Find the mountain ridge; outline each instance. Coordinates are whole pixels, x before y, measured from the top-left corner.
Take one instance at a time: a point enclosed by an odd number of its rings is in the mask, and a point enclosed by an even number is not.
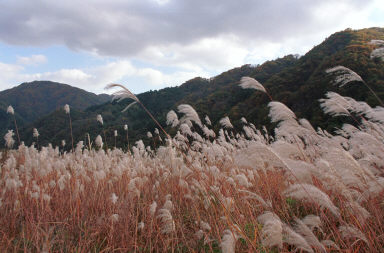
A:
[[[250,76],[258,80],[268,89],[274,100],[282,102],[294,111],[299,118],[306,118],[315,126],[333,130],[342,120],[329,117],[322,112],[318,101],[328,91],[338,92],[344,96],[350,96],[358,100],[366,101],[372,106],[377,106],[377,101],[363,85],[353,84],[340,88],[332,85],[330,76],[326,75],[325,69],[339,65],[343,65],[357,72],[375,91],[380,97],[384,97],[384,61],[370,59],[370,53],[374,47],[368,43],[373,39],[384,39],[384,28],[368,28],[368,29],[354,30],[349,29],[333,34],[302,56],[290,55],[255,66],[249,64],[229,70],[209,79],[198,77],[192,79],[177,87],[166,88],[159,90],[145,92],[137,95],[142,102],[151,112],[161,124],[165,125],[166,113],[171,109],[175,110],[177,105],[185,103],[190,104],[194,107],[201,117],[208,115],[217,131],[219,127],[218,122],[222,116],[229,116],[237,130],[241,127],[240,118],[243,116],[259,127],[266,125],[269,129],[273,129],[268,116],[269,110],[267,106],[269,99],[265,94],[252,90],[243,90],[238,85],[242,76]],[[132,140],[145,138],[147,131],[152,131],[156,126],[140,107],[134,106],[124,113],[120,111],[131,101],[127,99],[119,103],[114,102],[90,106],[85,110],[73,115],[73,125],[75,140],[84,140],[85,133],[90,133],[92,140],[103,131],[96,121],[96,115],[101,114],[105,120],[103,128],[107,133],[107,141],[113,143],[113,130],[118,130],[119,134],[123,134],[123,125],[128,123]],[[51,143],[58,146],[62,139],[69,140],[69,134],[66,124],[66,116],[62,110],[57,110],[42,120],[38,120],[23,130],[27,143],[33,142],[31,133],[32,127],[36,127],[42,131],[41,138],[42,143]],[[63,125],[58,124],[50,125],[43,122],[49,121],[58,122],[60,118]],[[167,128],[172,134],[177,130]]]
[[[102,103],[109,101],[110,96],[106,94],[97,95],[79,88],[71,86],[67,84],[49,81],[34,81],[32,82],[26,82],[12,88],[4,90],[0,92],[0,133],[4,133],[6,128],[13,128],[13,119],[6,114],[7,107],[11,104],[14,109],[18,124],[21,126],[29,124],[50,113],[60,108],[65,104],[69,104],[76,109],[84,109],[90,106]]]

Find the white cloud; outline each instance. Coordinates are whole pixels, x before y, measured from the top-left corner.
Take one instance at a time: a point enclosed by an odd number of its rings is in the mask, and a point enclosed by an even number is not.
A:
[[[23,66],[10,64],[0,63],[0,73],[5,73],[0,76],[0,89],[4,89],[11,84],[18,84],[22,82],[28,82],[38,80],[48,80],[68,84],[90,91],[98,93],[106,92],[102,89],[109,83],[117,82],[130,83],[133,93],[142,92],[150,88],[157,89],[169,86],[175,86],[197,76],[201,76],[208,77],[209,75],[203,71],[179,70],[166,74],[155,68],[149,67],[139,67],[132,65],[128,60],[118,60],[90,68],[79,69],[75,68],[71,69],[61,69],[56,71],[28,74],[24,73],[25,70]],[[144,82],[137,83],[140,79]]]
[[[334,32],[348,28],[360,28],[370,26],[384,26],[383,6],[380,0],[313,0],[271,1],[253,0],[225,1],[221,0],[134,0],[130,1],[112,0],[107,2],[86,0],[79,2],[72,0],[63,2],[39,0],[33,1],[0,1],[0,41],[13,45],[41,46],[63,45],[72,50],[85,52],[101,61],[108,57],[110,61],[98,66],[91,67],[75,65],[49,72],[39,67],[39,73],[29,74],[28,68],[47,62],[45,55],[36,55],[19,57],[16,65],[7,64],[0,66],[0,70],[5,67],[12,69],[0,77],[0,83],[29,81],[34,79],[60,81],[99,93],[106,83],[122,81],[136,82],[139,91],[179,84],[196,76],[210,77],[232,68],[248,63],[259,63],[289,54],[303,54]]]
[[[371,8],[372,4],[381,5],[377,0],[342,0],[338,1],[328,0],[293,0],[289,1],[273,0],[268,1],[254,0],[225,1],[221,0],[185,0],[181,1],[161,0],[147,0],[125,1],[118,0],[102,1],[85,0],[80,2],[73,0],[63,2],[38,0],[34,1],[21,0],[0,2],[0,40],[9,44],[18,45],[38,46],[55,44],[64,45],[74,50],[82,50],[106,56],[133,57],[152,47],[160,48],[175,45],[188,48],[193,47],[196,43],[208,46],[212,45],[212,38],[216,39],[222,36],[233,36],[239,39],[239,45],[245,46],[249,42],[264,40],[268,42],[278,41],[282,43],[288,39],[309,34],[322,33],[333,29],[352,17],[356,20],[362,21],[358,15],[363,10]]]
[[[244,61],[248,53],[247,49],[240,45],[236,36],[230,35],[232,36],[222,36],[215,38],[206,38],[196,41],[195,43],[184,46],[177,44],[171,44],[167,46],[153,46],[148,48],[138,56],[141,59],[154,65],[169,66],[176,67],[198,72],[203,70],[211,72],[215,72],[244,64]]]
[[[42,64],[47,62],[47,58],[43,55],[33,55],[29,57],[25,57],[18,56],[17,59],[17,63],[23,65],[37,65]]]
[[[25,69],[21,66],[13,64],[8,64],[0,62],[0,90],[10,88],[10,81],[15,79],[19,76],[20,72],[24,70]]]
[[[79,83],[83,83],[86,82],[92,78],[92,76],[79,69],[63,69],[53,72],[48,72],[32,74],[22,75],[18,78],[23,78],[29,80],[29,81],[38,80],[47,80],[59,82],[69,84],[75,85]]]

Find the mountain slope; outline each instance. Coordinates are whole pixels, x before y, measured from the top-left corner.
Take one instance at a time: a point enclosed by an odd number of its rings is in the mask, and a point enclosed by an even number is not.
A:
[[[110,96],[105,94],[97,95],[93,93],[65,84],[47,81],[33,81],[35,82],[25,83],[10,89],[6,90],[0,92],[0,133],[2,136],[7,129],[14,129],[13,118],[6,114],[6,110],[9,104],[10,105],[14,106],[16,119],[19,125],[22,126],[32,122],[52,112],[66,104],[70,104],[75,109],[83,110],[90,106],[100,104],[110,100]]]
[[[165,126],[165,115],[171,109],[175,109],[179,104],[186,103],[190,104],[196,109],[200,116],[209,115],[217,131],[219,127],[217,121],[227,114],[231,119],[233,124],[239,128],[242,115],[258,126],[264,125],[271,126],[267,106],[269,99],[265,94],[252,90],[244,90],[237,86],[242,76],[250,76],[260,81],[268,89],[274,100],[283,102],[295,112],[297,116],[309,119],[314,125],[332,130],[341,120],[326,116],[320,109],[318,99],[322,98],[327,91],[335,91],[345,96],[350,96],[358,100],[367,101],[371,106],[376,106],[377,102],[367,88],[359,83],[353,83],[342,88],[335,87],[331,83],[331,77],[325,74],[325,69],[339,65],[343,65],[357,72],[377,93],[380,97],[384,98],[384,62],[370,59],[369,55],[374,46],[367,44],[372,39],[384,39],[384,28],[371,28],[356,31],[348,29],[334,34],[300,58],[291,55],[277,60],[267,62],[259,66],[246,65],[223,73],[211,79],[195,78],[178,87],[170,88],[138,94],[139,98],[161,123]],[[102,114],[107,135],[109,145],[113,144],[113,130],[118,130],[120,135],[125,134],[122,127],[125,123],[130,126],[129,134],[133,140],[145,137],[147,131],[152,131],[156,126],[141,108],[137,104],[124,113],[120,111],[131,101],[127,101],[117,104],[108,103],[90,107],[85,112],[73,117],[73,125],[75,140],[83,140],[86,132],[90,133],[92,139],[102,132],[96,121],[96,114]],[[66,126],[53,126],[45,123],[52,116],[48,116],[44,121],[40,120],[33,125],[23,130],[26,134],[27,138],[31,139],[31,130],[34,125],[46,133],[41,136],[41,140],[46,143],[51,142],[56,145],[60,142],[58,136],[69,141],[69,132]],[[56,112],[54,117],[62,117],[64,124],[68,124],[65,113],[61,111]]]
[[[0,99],[2,103],[7,105],[11,104],[19,115],[27,121],[33,121],[44,115],[45,115],[66,104],[70,104],[72,108],[84,109],[90,106],[106,102],[110,98],[107,96],[100,96],[66,84],[47,81],[36,81],[28,83],[24,83],[16,87],[0,92]]]

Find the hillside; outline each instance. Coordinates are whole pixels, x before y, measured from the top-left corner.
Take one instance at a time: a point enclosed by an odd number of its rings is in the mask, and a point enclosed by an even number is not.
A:
[[[3,133],[6,129],[13,128],[13,120],[6,113],[6,109],[10,104],[14,107],[17,120],[20,126],[30,123],[52,112],[66,104],[70,104],[75,109],[83,110],[90,106],[100,104],[110,100],[109,96],[105,94],[99,95],[65,84],[47,81],[33,81],[35,82],[24,83],[11,89],[5,90],[0,92],[0,133]]]
[[[175,109],[179,104],[186,103],[191,104],[201,116],[208,115],[218,128],[217,122],[222,117],[228,114],[235,126],[239,124],[239,119],[243,116],[258,126],[265,125],[271,129],[267,106],[268,97],[264,94],[250,90],[243,90],[237,85],[242,76],[250,76],[260,81],[270,92],[274,100],[283,102],[295,112],[297,116],[306,118],[312,122],[314,126],[318,126],[331,130],[341,122],[338,118],[331,118],[324,115],[319,106],[318,99],[322,98],[327,91],[335,91],[345,96],[350,96],[358,100],[366,101],[372,106],[376,106],[377,102],[365,87],[356,82],[340,89],[331,84],[331,78],[325,74],[325,69],[339,65],[343,65],[357,72],[376,92],[380,97],[384,97],[384,65],[382,61],[369,59],[373,46],[367,43],[373,39],[384,39],[384,28],[371,28],[354,31],[349,29],[334,34],[300,58],[292,55],[256,66],[246,65],[223,73],[211,79],[195,78],[178,87],[170,88],[138,94],[139,98],[163,125],[165,125],[165,115],[171,109]],[[118,104],[108,103],[90,107],[83,113],[73,116],[73,127],[76,140],[83,140],[86,132],[90,132],[92,140],[101,132],[101,128],[96,121],[96,114],[102,114],[109,144],[113,142],[112,134],[114,129],[123,134],[122,126],[127,123],[130,127],[130,135],[133,140],[144,138],[147,131],[153,131],[155,125],[140,107],[135,106],[124,113],[119,112],[131,101],[125,101]],[[67,124],[66,116],[63,111],[58,111],[23,130],[25,139],[32,142],[32,127],[37,127],[42,134],[41,141],[46,143],[50,142],[57,146],[62,138],[69,140],[69,133],[66,125],[48,124],[48,122],[57,122],[61,117],[63,124]]]

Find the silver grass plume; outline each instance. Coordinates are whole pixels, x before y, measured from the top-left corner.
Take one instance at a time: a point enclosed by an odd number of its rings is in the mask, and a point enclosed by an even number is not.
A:
[[[254,89],[265,93],[266,94],[267,94],[271,101],[273,100],[272,98],[263,85],[255,79],[247,76],[245,76],[241,78],[239,86],[244,89]]]
[[[342,66],[335,66],[337,67],[330,68],[326,70],[326,73],[336,75],[334,80],[334,84],[340,86],[338,87],[342,87],[347,84],[354,81],[360,82],[364,82],[362,78],[355,72],[352,70],[346,67]]]
[[[373,45],[384,46],[384,40],[372,40],[367,44]]]
[[[162,224],[161,231],[163,234],[167,234],[171,233],[175,231],[175,223],[172,216],[170,211],[167,209],[164,208],[159,210],[159,216],[158,214],[157,218],[161,219]]]
[[[326,208],[337,217],[340,217],[340,213],[338,208],[333,204],[328,195],[313,185],[307,184],[293,184],[295,185],[291,185],[288,189],[284,191],[284,196],[304,201],[314,204],[316,204],[323,208]]]
[[[220,245],[223,253],[235,253],[235,245],[238,238],[238,237],[235,233],[228,229],[227,229],[225,230],[224,230],[222,239]]]
[[[179,123],[178,117],[176,113],[172,110],[168,112],[166,118],[166,123],[167,125],[171,125],[171,127],[176,127]]]
[[[15,140],[14,142],[13,136],[14,134],[13,130],[7,130],[9,131],[5,134],[4,138],[5,142],[5,146],[8,148],[12,148],[14,144]]]
[[[14,113],[14,109],[10,104],[7,108],[7,113],[13,115],[13,116],[15,127],[16,132],[17,136],[19,145],[21,142],[20,143],[20,138],[18,130],[18,128],[15,115],[14,116],[15,111]]]
[[[339,116],[344,115],[348,116],[350,115],[349,111],[351,108],[351,104],[342,96],[337,93],[333,92],[327,92],[326,95],[327,99],[319,99],[320,103],[320,107],[323,109],[324,113],[329,114],[333,116]]]
[[[155,200],[150,206],[149,211],[151,216],[153,217],[155,213],[157,208],[157,204]]]
[[[280,249],[282,249],[283,245],[283,237],[282,233],[283,229],[283,225],[279,217],[275,214],[271,212],[268,211],[263,214],[257,217],[258,222],[262,224],[263,226],[261,233],[261,241],[264,246],[271,248],[275,246],[276,246]]]
[[[96,118],[97,122],[99,122],[102,126],[103,124],[103,119],[101,115],[99,113]]]
[[[39,150],[39,145],[38,141],[39,133],[37,129],[35,128],[33,128],[33,137],[36,138],[37,143],[37,147]]]
[[[341,87],[351,82],[362,82],[370,91],[376,98],[380,103],[383,107],[384,105],[383,101],[376,95],[376,94],[371,88],[357,73],[350,69],[343,66],[337,66],[326,70],[326,73],[336,75],[335,79],[334,80],[334,84],[339,86],[340,87]]]
[[[312,232],[315,228],[320,229],[321,223],[320,217],[311,214],[306,216],[301,220],[307,227],[309,227]]]
[[[291,120],[296,120],[296,116],[287,106],[280,102],[274,101],[270,102],[268,105],[269,109],[270,107],[269,117],[270,117],[272,122],[277,122]]]
[[[74,142],[73,137],[72,126],[72,122],[70,114],[70,108],[68,104],[65,104],[63,108],[66,114],[68,114],[70,126],[71,141],[72,147],[72,153],[74,150]]]
[[[39,134],[38,130],[35,128],[33,128],[33,137],[38,138]]]
[[[244,89],[253,89],[261,91],[266,93],[266,91],[263,85],[259,82],[253,78],[246,76],[245,76],[241,78],[239,86]]]
[[[384,41],[382,40],[372,40],[368,43],[371,45],[380,46],[379,48],[374,49],[371,53],[370,57],[373,58],[381,58],[381,60],[384,60]]]
[[[361,240],[368,244],[368,241],[365,235],[357,228],[352,226],[346,225],[345,226],[341,226],[339,227],[339,231],[341,234],[342,238],[347,239],[351,239],[356,238],[359,240]]]
[[[7,113],[14,115],[14,109],[10,104],[7,109]]]
[[[371,52],[370,56],[372,59],[377,58],[381,58],[379,59],[384,60],[384,47],[380,47],[380,48],[375,49]]]
[[[123,112],[124,112],[128,109],[134,104],[141,101],[130,91],[124,86],[119,84],[115,84],[111,83],[113,84],[109,84],[104,88],[106,89],[110,89],[115,87],[119,87],[122,88],[122,89],[115,92],[111,95],[113,96],[112,101],[116,100],[119,102],[127,98],[134,100],[134,102],[125,107],[122,111]]]
[[[325,248],[313,233],[311,229],[302,221],[296,218],[295,221],[294,230],[304,238],[309,245],[316,248],[320,251],[323,252],[327,252]]]
[[[100,150],[103,146],[103,144],[102,137],[99,135],[98,135],[95,140],[95,142],[96,146],[100,148]]]
[[[205,117],[205,121],[207,125],[211,126],[212,125],[209,117],[208,116],[207,114]]]
[[[227,116],[223,118],[219,121],[219,122],[223,127],[229,129],[233,128],[233,125],[232,125],[228,116]]]
[[[314,252],[305,239],[301,235],[297,233],[288,226],[289,225],[283,224],[283,232],[284,236],[283,237],[283,241],[291,245],[293,245],[298,249],[303,250],[307,252],[313,253]]]
[[[169,139],[171,139],[169,135],[163,128],[160,124],[148,110],[135,95],[124,86],[119,84],[110,84],[106,86],[105,89],[110,89],[115,87],[119,87],[122,88],[122,89],[113,93],[113,99],[111,100],[116,100],[117,98],[118,102],[119,102],[127,98],[133,99],[135,101],[134,102],[127,106],[122,112],[123,112],[129,108],[134,104],[137,103],[141,105],[141,106],[151,118],[160,128]]]
[[[63,108],[66,114],[69,114],[70,112],[70,108],[68,104],[65,104]]]
[[[115,84],[111,83],[113,84],[109,84],[104,88],[106,89],[110,89],[115,87],[119,87],[123,89],[115,92],[112,94],[113,96],[112,100],[118,100],[118,102],[119,102],[127,98],[130,98],[135,101],[138,102],[139,100],[135,95],[124,86],[119,84]]]
[[[179,112],[184,114],[184,116],[180,119],[180,123],[185,123],[194,122],[200,127],[202,127],[202,123],[197,113],[192,106],[191,106],[187,104],[182,104],[177,107]]]

